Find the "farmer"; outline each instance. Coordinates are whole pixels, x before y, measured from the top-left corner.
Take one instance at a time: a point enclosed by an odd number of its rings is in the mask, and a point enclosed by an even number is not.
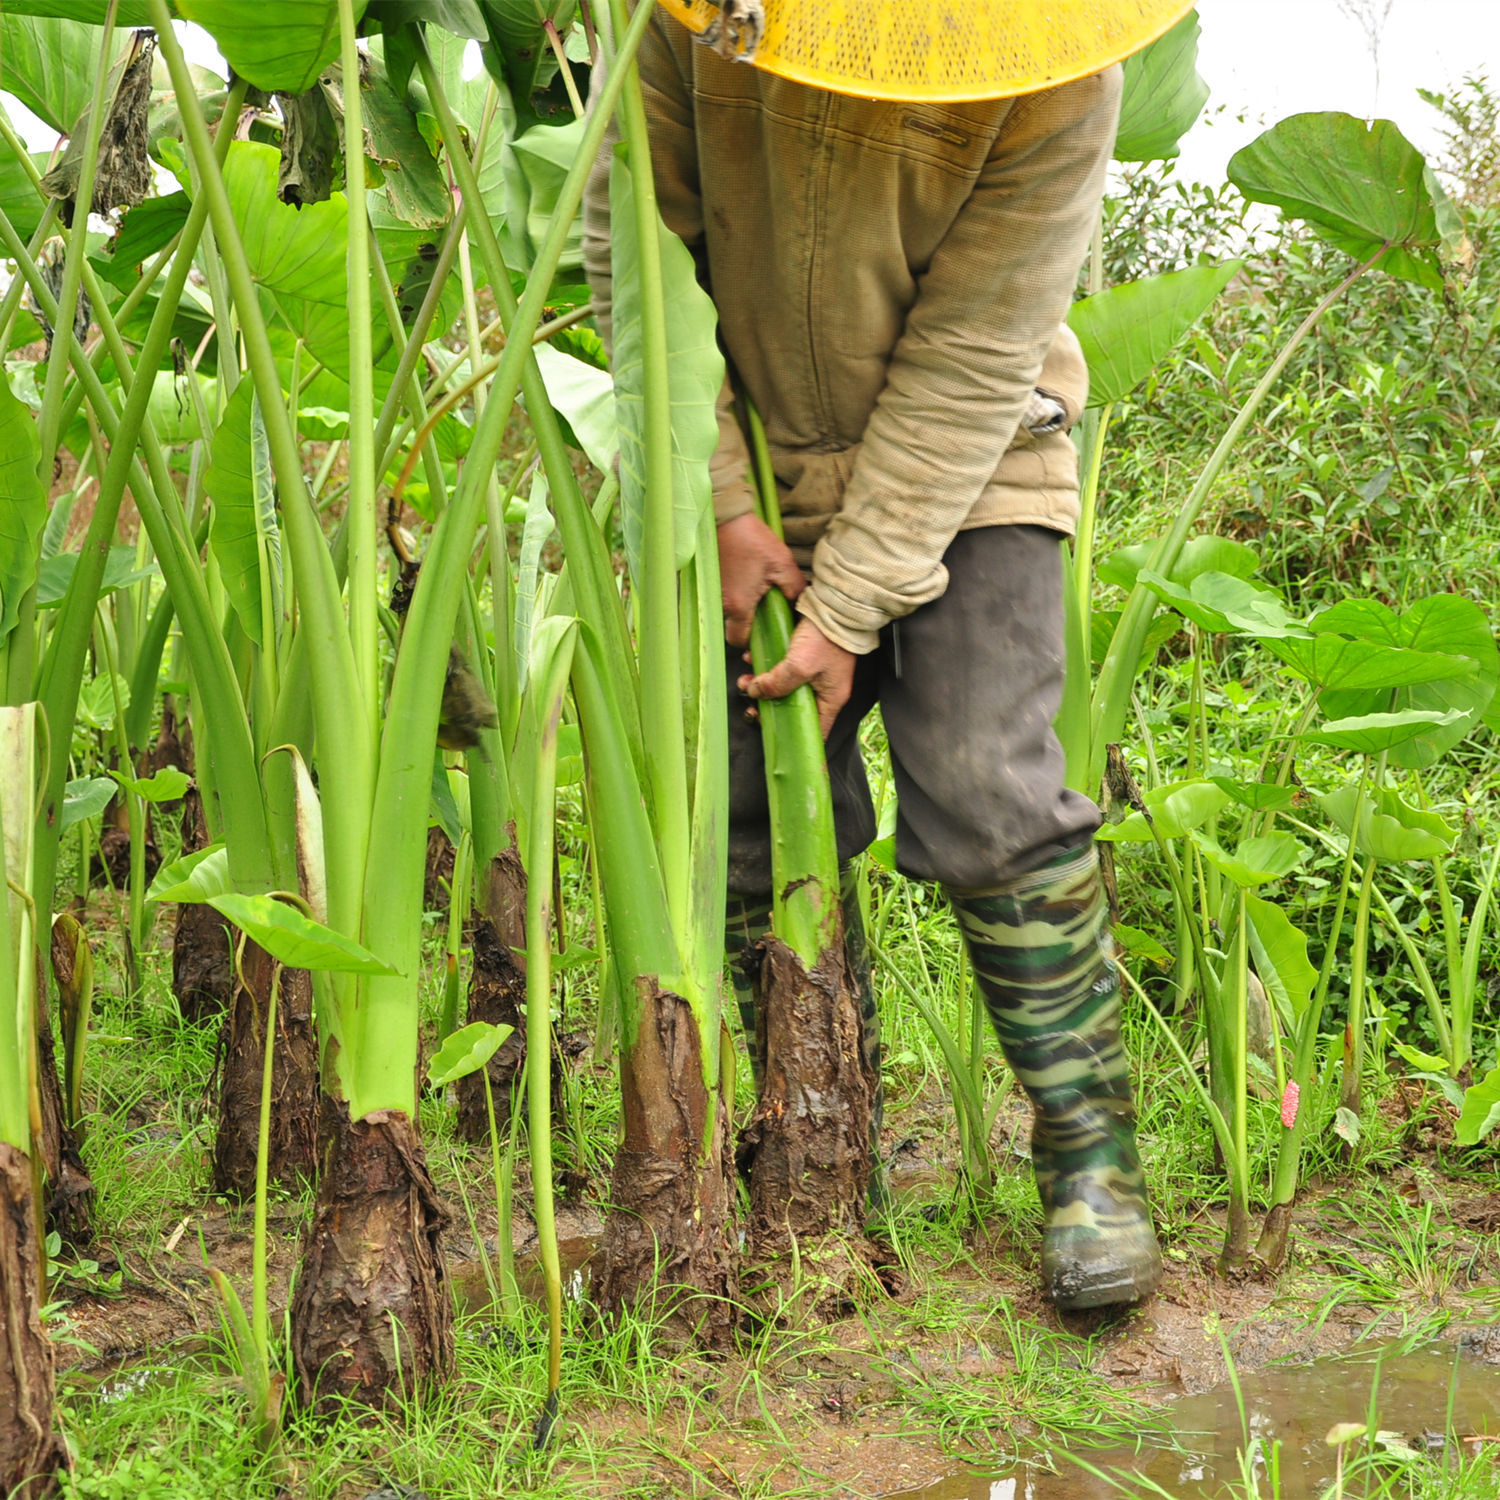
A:
[[[1077,516],[1077,463],[1068,427],[1084,407],[1086,375],[1077,342],[1061,327],[1098,214],[1122,93],[1117,60],[1161,32],[1189,7],[1185,1],[848,0],[727,1],[725,17],[704,0],[663,0],[639,52],[662,217],[692,250],[714,302],[731,374],[765,419],[785,520],[785,545],[755,514],[747,448],[726,387],[712,472],[731,682],[754,700],[814,687],[826,740],[840,855],[847,862],[871,844],[877,825],[857,739],[861,719],[880,704],[899,796],[895,859],[904,875],[941,884],[960,925],[1002,1049],[1035,1105],[1032,1161],[1046,1217],[1041,1270],[1052,1300],[1070,1310],[1138,1300],[1152,1291],[1162,1268],[1135,1140],[1135,1117],[1090,799],[1065,787],[1063,753],[1051,727],[1063,684],[1062,544]],[[760,730],[731,701],[731,947],[765,931],[771,899],[770,837]],[[784,661],[756,677],[743,660],[754,609],[771,586],[790,597],[800,618]],[[606,330],[610,274],[606,153],[590,187],[584,255]],[[846,900],[852,960],[863,957],[857,909]],[[879,1057],[865,968],[866,1053]]]

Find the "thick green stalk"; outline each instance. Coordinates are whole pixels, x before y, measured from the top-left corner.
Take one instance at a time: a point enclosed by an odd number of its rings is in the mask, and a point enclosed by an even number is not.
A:
[[[375,749],[332,559],[302,474],[300,449],[287,412],[257,289],[233,215],[220,165],[213,152],[201,111],[195,108],[191,75],[172,26],[166,0],[149,0],[153,23],[180,102],[185,143],[199,173],[199,192],[205,199],[234,304],[250,368],[260,400],[290,550],[298,584],[299,629],[309,632],[314,707],[320,764],[338,772],[323,779],[323,809],[331,926],[356,938],[361,934],[361,887],[370,836]],[[413,1070],[408,1070],[406,1096],[411,1095]],[[336,988],[345,995],[353,987],[336,981]]]
[[[155,365],[164,354],[176,301],[186,276],[195,232],[192,215],[183,233],[183,258],[174,264],[138,361],[143,378],[132,382],[123,414],[118,416],[92,365],[75,346],[71,356],[88,400],[112,445],[89,534],[54,629],[41,676],[40,692],[50,723],[71,724],[76,708],[78,686],[93,624],[94,607],[124,485],[129,481],[178,610],[205,705],[224,733],[218,750],[225,762],[221,778],[226,785],[256,785],[255,758],[247,733],[234,734],[244,722],[244,711],[216,623],[208,609],[198,560],[168,517],[180,501],[146,413]],[[268,880],[265,831],[256,796],[234,798],[225,818],[237,831],[231,863],[242,890],[264,889]],[[56,840],[44,832],[53,826],[66,774],[66,736],[54,747],[37,848],[38,892],[49,893],[56,863]],[[55,312],[54,300],[7,218],[0,211],[0,240],[18,264],[44,311]],[[127,375],[131,367],[113,320],[101,302],[95,312],[117,366]],[[137,439],[152,473],[148,479],[136,457]]]
[[[759,708],[766,767],[772,841],[774,931],[810,971],[841,938],[838,855],[825,750],[815,694],[805,685],[783,699],[761,701]],[[792,608],[780,590],[772,589],[757,608],[751,635],[752,662],[756,672],[765,672],[785,657],[792,633]],[[780,538],[782,530],[776,483],[763,424],[754,408],[748,408],[761,518]]]
[[[34,912],[23,893],[30,889],[30,826],[34,821],[29,803],[35,782],[35,704],[0,709],[0,863],[11,888],[0,893],[0,1070],[0,1141],[30,1156],[33,1151],[36,1052],[34,1006]]]
[[[645,808],[643,790],[626,746],[624,729],[611,710],[611,701],[601,680],[607,665],[590,626],[583,624],[573,664],[573,685],[583,739],[594,851],[605,896],[611,952],[623,981],[619,985],[622,1015],[621,1040],[626,1049],[634,1045],[641,1018],[638,979],[655,979],[662,988],[695,1000],[683,990],[681,962],[668,911],[652,829]]]
[[[610,659],[607,687],[627,736],[630,753],[644,774],[644,754],[637,690],[637,670],[608,548],[587,507],[572,467],[572,461],[534,356],[528,351],[521,389],[548,483],[579,614],[593,624]],[[418,44],[418,68],[437,114],[451,169],[466,203],[483,203],[475,168],[461,147],[462,134],[424,44]],[[593,163],[605,129],[643,31],[650,5],[639,6],[610,77],[591,99],[585,132],[576,161]],[[474,213],[466,223],[479,252],[507,338],[511,339],[519,308],[492,224],[485,213]],[[552,215],[554,228],[563,210],[560,203]],[[568,222],[577,211],[576,204],[567,213]]]
[[[376,514],[370,243],[359,56],[356,40],[356,19],[352,0],[338,0],[344,105],[345,185],[348,220],[347,247],[347,304],[350,365],[349,488],[345,522],[349,545],[348,586],[349,634],[354,659],[356,684],[362,693],[367,738],[373,746],[379,736],[380,682],[376,609],[379,532]]]
[[[552,893],[555,846],[556,769],[559,727],[579,627],[571,622],[560,631],[556,645],[547,658],[545,679],[535,684],[539,741],[534,777],[527,857],[527,966],[526,979],[528,1127],[537,1233],[546,1286],[549,1334],[547,1410],[553,1415],[560,1382],[562,1319],[562,1291],[553,1194],[551,1064]]]
[[[1347,842],[1333,918],[1315,990],[1299,1022],[1292,1073],[1300,1098],[1308,1089],[1316,1063],[1319,1028],[1337,954],[1340,934],[1350,888],[1355,854],[1355,838],[1351,835]],[[1308,1112],[1304,1102],[1299,1108],[1293,1125],[1284,1131],[1278,1152],[1271,1193],[1271,1209],[1290,1204],[1295,1195],[1300,1170],[1301,1150]],[[1353,810],[1351,828],[1357,829],[1362,815],[1370,769],[1367,759],[1362,767],[1358,791]],[[1385,760],[1381,757],[1381,776]]]
[[[587,176],[651,9],[642,5],[633,19],[620,69],[604,83],[579,144],[578,157],[562,184],[546,237],[511,326],[490,396],[476,425],[460,486],[434,529],[409,611],[385,713],[372,825],[381,828],[381,843],[364,876],[364,919],[380,953],[403,977],[369,979],[340,1058],[352,1116],[357,1119],[377,1107],[412,1111],[417,1043],[416,983],[419,972],[422,851],[425,845],[432,748],[436,735],[444,673],[473,542],[515,397],[533,355],[531,344],[568,233],[581,202]]]
[[[647,773],[668,901],[676,930],[685,937],[690,919],[690,834],[684,722],[681,694],[681,654],[673,489],[673,448],[670,373],[658,211],[643,93],[637,70],[629,68],[618,112],[632,180],[638,260],[644,395],[644,507],[641,570],[635,604],[640,645],[641,705]],[[625,0],[610,0],[614,30],[623,34],[628,17]]]
[[[1362,1070],[1364,1053],[1364,1026],[1371,897],[1377,861],[1369,855],[1365,862],[1356,910],[1356,924],[1351,965],[1350,994],[1346,1026],[1344,1056],[1340,1096],[1341,1106],[1349,1110],[1357,1117],[1360,1111]]]
[[[1170,572],[1231,452],[1296,350],[1316,326],[1325,312],[1390,248],[1389,242],[1353,270],[1315,306],[1286,342],[1246,400],[1210,456],[1168,532],[1155,546],[1148,566],[1157,573]],[[1158,603],[1156,596],[1139,583],[1132,590],[1108,648],[1093,698],[1089,785],[1097,788],[1103,777],[1108,743],[1120,740],[1135,678],[1139,670],[1149,628]]]
[[[1114,405],[1110,403],[1094,414],[1092,442],[1089,446],[1088,465],[1080,497],[1080,514],[1073,547],[1073,586],[1077,599],[1080,617],[1084,624],[1084,640],[1088,639],[1093,587],[1093,565],[1097,524],[1098,497],[1106,437]]]
[[[256,1352],[261,1369],[269,1370],[269,1325],[267,1255],[268,1169],[270,1149],[270,1127],[273,1092],[273,1067],[279,994],[283,972],[281,964],[274,964],[265,1017],[265,1034],[258,1127],[252,1254],[252,1330]],[[244,944],[236,935],[236,965],[242,960]]]
[[[692,916],[684,960],[695,987],[704,997],[705,1015],[720,993],[723,971],[723,943],[728,871],[723,852],[728,846],[729,762],[723,615],[715,517],[711,506],[704,506],[696,552],[684,572],[685,593],[691,592],[697,620],[698,666],[696,687],[697,721],[693,778],[692,851]],[[705,1024],[701,1040],[706,1052],[705,1068],[719,1068],[734,1055],[731,1047],[725,1059],[719,1059],[722,1021]],[[732,1087],[724,1097],[733,1099]]]
[[[102,134],[108,102],[106,98],[118,0],[109,0],[101,36],[99,60],[94,80],[72,225],[68,237],[64,274],[58,299],[59,315],[53,322],[54,331],[38,422],[42,443],[42,478],[48,489],[60,430],[63,391],[74,340],[73,322],[80,292],[87,251],[87,233]]]
[[[1457,1077],[1472,1060],[1474,1018],[1479,986],[1479,970],[1483,941],[1500,871],[1500,841],[1497,841],[1473,908],[1468,917],[1469,929],[1463,945],[1458,980],[1451,993],[1453,1044],[1450,1065],[1451,1076]]]

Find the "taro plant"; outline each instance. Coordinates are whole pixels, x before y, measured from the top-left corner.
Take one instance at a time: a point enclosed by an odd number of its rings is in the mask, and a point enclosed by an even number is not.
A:
[[[1443,285],[1440,253],[1454,238],[1457,215],[1421,156],[1388,120],[1368,125],[1349,116],[1329,113],[1296,115],[1272,127],[1231,159],[1229,177],[1248,201],[1273,205],[1349,254],[1356,262],[1341,282],[1324,296],[1283,345],[1239,410],[1198,475],[1166,534],[1155,541],[1148,559],[1149,572],[1170,577],[1236,445],[1293,357],[1324,315],[1359,277],[1373,269],[1439,289]],[[1087,733],[1081,726],[1085,683],[1074,666],[1060,729],[1069,752],[1070,773],[1089,791],[1101,784],[1109,745],[1122,739],[1135,682],[1154,651],[1151,632],[1158,601],[1144,581],[1137,580],[1112,626],[1089,702]],[[1098,399],[1113,400],[1126,393],[1172,345],[1171,330],[1185,331],[1217,290],[1208,267],[1158,278],[1135,295],[1144,326],[1122,344],[1117,323],[1133,321],[1124,299],[1083,304],[1077,320],[1093,346],[1090,367]],[[1096,456],[1085,471],[1085,522],[1080,531],[1083,551],[1091,548],[1100,465]],[[1070,638],[1075,660],[1086,660],[1093,632],[1085,632],[1083,611],[1075,606]],[[1103,454],[1098,436],[1089,450]],[[1116,362],[1115,346],[1129,353]]]
[[[39,1316],[45,1299],[46,1253],[42,1230],[41,1113],[38,1095],[35,974],[36,912],[29,898],[39,722],[35,704],[0,708],[0,833],[7,890],[0,904],[0,1013],[5,1030],[0,1049],[0,1192],[4,1192],[0,1224],[0,1320],[6,1332],[0,1359],[0,1491],[21,1494],[35,1477],[50,1473],[64,1461],[65,1449],[53,1426],[54,1381],[51,1349]]]
[[[770,1258],[803,1237],[807,1253],[832,1234],[859,1247],[870,1177],[869,1150],[874,1085],[861,1043],[860,1008],[846,950],[831,792],[816,697],[806,685],[782,700],[767,700],[759,706],[771,826],[772,902],[770,932],[751,959],[759,965],[757,1023],[763,1043],[764,1076],[757,1107],[744,1136],[754,1150],[751,1169],[751,1253]],[[787,598],[774,588],[759,605],[751,632],[751,659],[756,672],[767,671],[787,654],[793,617]],[[747,406],[760,516],[778,537],[783,534],[777,488],[763,425],[753,406]]]

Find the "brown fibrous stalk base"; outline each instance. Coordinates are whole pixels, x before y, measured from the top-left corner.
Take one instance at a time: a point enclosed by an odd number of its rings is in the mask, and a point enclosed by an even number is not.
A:
[[[757,1107],[743,1135],[750,1166],[750,1251],[757,1260],[785,1255],[792,1240],[836,1236],[861,1245],[871,1169],[870,1126],[876,1080],[862,1052],[859,1004],[841,947],[825,952],[811,972],[785,943],[771,936],[758,945],[760,968],[758,1017],[766,1072]]]
[[[646,978],[638,980],[641,1022],[634,1045],[620,1056],[624,1136],[614,1162],[610,1212],[605,1223],[599,1301],[606,1313],[630,1307],[647,1308],[663,1318],[666,1330],[676,1337],[709,1346],[723,1344],[732,1332],[737,1284],[735,1247],[731,1237],[733,1174],[727,1113],[721,1095],[706,1088],[703,1071],[703,1042],[690,1003]]]
[[[216,910],[205,903],[183,903],[178,906],[173,951],[172,989],[183,1017],[193,1022],[228,1011],[235,991],[233,952],[228,921]],[[194,786],[185,793],[183,817],[183,850],[185,854],[207,848],[209,837],[200,794]]]
[[[353,1123],[342,1106],[323,1112],[331,1123],[313,1218],[305,1240],[292,1312],[293,1352],[302,1405],[331,1411],[344,1397],[374,1407],[393,1407],[451,1373],[454,1355],[451,1296],[439,1240],[448,1218],[435,1190],[413,1122],[399,1111],[376,1111]]]
[[[231,1007],[225,1019],[219,1067],[219,1118],[213,1157],[213,1179],[216,1192],[248,1199],[255,1191],[266,1025],[272,982],[279,984],[272,1061],[272,1087],[267,1175],[269,1183],[295,1190],[315,1177],[318,1169],[319,1069],[311,977],[307,971],[284,969],[260,947],[246,940]]]
[[[16,1500],[40,1500],[55,1493],[55,1473],[66,1464],[66,1447],[53,1429],[54,1377],[51,1345],[40,1321],[41,1253],[32,1161],[15,1146],[0,1143],[0,1494]]]
[[[41,1108],[41,1154],[46,1183],[44,1205],[46,1228],[59,1234],[62,1242],[77,1250],[87,1248],[94,1239],[92,1212],[96,1190],[83,1162],[74,1133],[67,1123],[51,1028],[43,1015],[38,1013],[38,1080]],[[39,984],[38,993],[46,993]]]

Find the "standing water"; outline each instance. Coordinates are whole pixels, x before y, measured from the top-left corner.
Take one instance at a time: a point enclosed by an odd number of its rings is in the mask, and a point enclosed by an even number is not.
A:
[[[1077,1449],[1077,1456],[1112,1478],[1101,1478],[1071,1463],[1066,1452],[1036,1455],[1033,1464],[1051,1459],[1057,1472],[1025,1465],[995,1477],[962,1471],[888,1500],[1115,1500],[1142,1495],[1186,1500],[1246,1493],[1274,1500],[1320,1500],[1335,1479],[1336,1457],[1326,1438],[1338,1423],[1365,1423],[1376,1384],[1377,1444],[1392,1472],[1409,1464],[1441,1464],[1455,1455],[1494,1454],[1496,1494],[1500,1494],[1500,1369],[1440,1345],[1412,1352],[1375,1351],[1296,1366],[1275,1366],[1239,1377],[1244,1421],[1233,1385],[1228,1381],[1202,1394],[1178,1398],[1165,1409],[1171,1428],[1141,1449]],[[1242,1477],[1252,1472],[1259,1487],[1247,1489]]]

